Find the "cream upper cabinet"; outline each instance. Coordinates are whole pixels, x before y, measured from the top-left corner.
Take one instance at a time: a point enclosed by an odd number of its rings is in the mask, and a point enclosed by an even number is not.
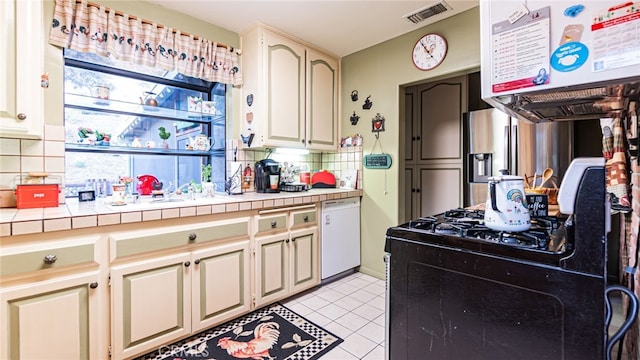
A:
[[[0,137],[41,139],[43,132],[43,89],[41,85],[41,76],[44,71],[43,66],[43,46],[44,42],[42,27],[42,0],[7,0],[0,2],[0,17],[4,26],[0,26],[0,47],[5,52],[0,58]]]
[[[260,26],[256,26],[242,34],[242,44],[243,94],[242,135],[247,136],[251,133],[255,134],[251,147],[282,147],[305,148],[312,150],[337,150],[338,140],[338,99],[339,65],[338,60],[275,30]]]
[[[339,79],[338,68],[338,61],[335,59],[312,49],[307,49],[307,75],[307,93],[308,97],[307,102],[307,123],[306,132],[307,146],[312,149],[323,150],[336,150],[338,146],[338,83]]]

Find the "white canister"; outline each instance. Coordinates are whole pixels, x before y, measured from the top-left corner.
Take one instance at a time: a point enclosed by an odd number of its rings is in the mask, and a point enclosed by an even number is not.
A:
[[[522,177],[510,175],[499,175],[501,176],[490,177],[488,185],[488,194],[485,208],[484,223],[488,228],[499,231],[511,231],[515,232],[528,230],[531,226],[530,215],[524,191],[524,180]]]
[[[126,185],[124,184],[112,184],[112,204],[115,205],[122,205],[126,204]]]

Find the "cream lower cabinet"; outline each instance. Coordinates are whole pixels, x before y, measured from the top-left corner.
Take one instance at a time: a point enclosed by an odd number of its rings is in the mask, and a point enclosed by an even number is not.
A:
[[[113,247],[122,250],[123,254],[137,251],[146,259],[135,261],[136,257],[125,263],[112,266],[111,271],[112,342],[114,359],[124,359],[158,349],[178,339],[246,313],[251,309],[250,294],[250,241],[248,235],[248,217],[207,223],[198,227],[182,226],[145,232],[144,236],[137,233],[119,234],[112,236]],[[181,247],[182,251],[156,256],[145,254],[143,249],[160,244],[177,244],[183,241],[193,244]],[[228,240],[213,241],[215,238],[232,238]]]
[[[37,234],[2,239],[0,245],[0,359],[102,359],[108,356],[108,334],[106,330],[108,289],[106,277],[99,267],[100,257],[106,251],[101,245],[99,236],[85,235],[75,236],[69,232],[58,232],[42,240]]]
[[[266,214],[257,217],[258,231],[264,234],[255,237],[255,289],[254,300],[256,308],[282,299],[301,291],[316,286],[319,282],[319,248],[317,224],[316,220],[317,209],[314,207],[286,213]],[[274,224],[274,218],[287,218],[288,226],[284,229],[274,229],[272,235],[261,224]]]
[[[99,320],[97,315],[100,311],[98,293],[100,285],[105,288],[106,284],[100,284],[98,271],[91,271],[57,278],[9,287],[2,287],[0,294],[2,309],[0,316],[0,325],[2,332],[0,347],[0,359],[100,359],[107,356],[106,349],[98,349]]]

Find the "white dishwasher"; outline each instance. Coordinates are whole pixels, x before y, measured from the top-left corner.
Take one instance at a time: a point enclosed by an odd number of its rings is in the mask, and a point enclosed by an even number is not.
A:
[[[357,197],[344,199],[327,201],[322,202],[321,252],[321,278],[325,279],[340,273],[354,268],[360,265],[360,199]]]

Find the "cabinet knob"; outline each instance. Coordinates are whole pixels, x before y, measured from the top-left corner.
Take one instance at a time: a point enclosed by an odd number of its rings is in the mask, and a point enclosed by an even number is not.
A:
[[[305,139],[301,139],[301,143],[304,144],[305,144]]]
[[[416,138],[414,135],[412,138],[412,141],[415,141],[416,139]]]
[[[311,145],[312,143],[312,141],[310,140],[308,140],[308,144]]]
[[[47,264],[54,264],[57,260],[57,256],[53,254],[48,254],[50,255],[46,255],[43,259],[43,262]]]
[[[410,190],[414,193],[417,191],[415,190],[417,189],[413,188]]]
[[[291,240],[287,239],[286,238],[285,243],[289,243],[290,241]]]
[[[186,261],[184,264],[185,267],[188,267],[192,264],[188,261]]]
[[[416,190],[417,193],[420,193],[420,189],[418,187]]]
[[[307,216],[306,214],[303,218],[304,223],[305,222],[308,222],[309,220],[308,214]]]
[[[26,120],[27,116],[26,114],[22,113],[18,113],[17,116],[18,120]]]
[[[194,264],[198,265],[201,261],[200,259],[196,259],[194,262]]]
[[[196,233],[190,233],[188,236],[188,240],[191,241],[192,241],[196,240],[197,236]]]
[[[276,222],[275,220],[271,222],[271,228],[275,228],[277,225],[277,220]]]
[[[96,289],[98,287],[98,283],[97,282],[93,282],[89,284],[89,287],[92,289]]]
[[[416,139],[417,140],[419,141],[421,138],[420,136],[417,136]]]

